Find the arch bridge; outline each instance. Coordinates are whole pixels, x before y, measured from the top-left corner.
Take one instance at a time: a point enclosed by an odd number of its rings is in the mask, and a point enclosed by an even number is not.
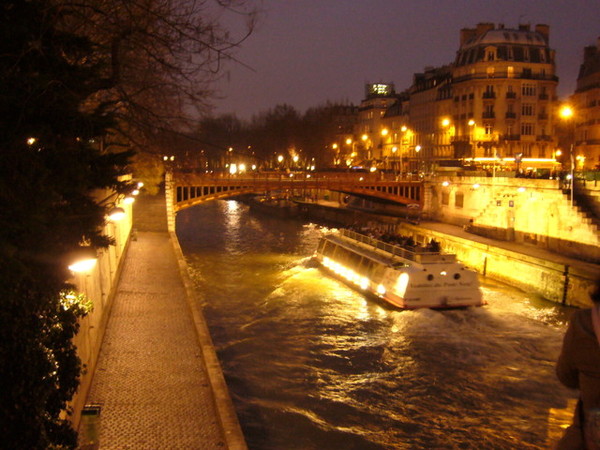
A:
[[[261,172],[246,174],[209,173],[174,171],[168,170],[165,179],[165,190],[169,215],[174,219],[175,214],[179,211],[208,201],[246,194],[262,194],[285,191],[290,193],[291,197],[309,195],[316,191],[317,198],[320,191],[336,191],[360,197],[375,199],[404,205],[415,204],[422,206],[423,192],[423,182],[418,180],[400,179],[390,173],[322,172]]]

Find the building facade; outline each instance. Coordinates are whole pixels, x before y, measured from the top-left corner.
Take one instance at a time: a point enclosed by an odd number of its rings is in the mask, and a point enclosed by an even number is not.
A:
[[[428,172],[444,166],[450,167],[470,164],[480,168],[519,171],[548,170],[556,168],[556,141],[554,137],[557,78],[555,71],[555,52],[549,47],[549,26],[537,24],[533,30],[528,24],[511,29],[482,22],[474,28],[460,31],[460,45],[452,64],[435,68],[428,68],[422,73],[415,74],[410,88],[400,94],[396,94],[392,84],[377,84],[367,85],[366,95],[359,108],[359,115],[352,141],[365,151],[359,156],[377,168],[390,168],[390,162],[402,172]]]
[[[549,26],[537,25],[533,31],[529,25],[520,25],[516,30],[483,22],[473,29],[461,29],[460,46],[453,67],[452,93],[453,97],[453,120],[456,132],[454,139],[455,157],[469,156],[481,162],[490,161],[513,162],[517,165],[538,167],[546,164],[550,169],[555,163],[554,116],[558,79],[555,74],[555,52],[549,48]]]
[[[584,57],[578,76],[576,90],[571,99],[575,113],[573,119],[575,123],[574,150],[574,162],[578,170],[585,170],[600,169],[600,37],[595,46],[589,46],[584,49]]]

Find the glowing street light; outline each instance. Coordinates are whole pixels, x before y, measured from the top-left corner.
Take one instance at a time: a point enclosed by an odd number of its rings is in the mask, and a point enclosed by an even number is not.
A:
[[[574,139],[574,135],[570,136],[570,147],[569,151],[570,167],[570,200],[571,206],[573,205],[574,177],[575,164],[573,150],[574,145],[573,143]],[[575,113],[573,108],[569,105],[565,105],[560,108],[559,112],[559,116],[566,122],[572,125],[573,123],[573,118]],[[574,130],[572,130],[573,134],[574,134]]]
[[[574,113],[574,111],[572,107],[568,105],[564,105],[559,111],[559,114],[562,119],[569,120],[573,117]]]
[[[122,220],[126,215],[125,210],[122,208],[118,207],[114,207],[109,211],[107,216],[110,221],[114,222]]]
[[[76,273],[88,272],[94,268],[97,262],[97,255],[95,249],[89,246],[80,247],[69,255],[70,264],[68,266],[69,270]]]

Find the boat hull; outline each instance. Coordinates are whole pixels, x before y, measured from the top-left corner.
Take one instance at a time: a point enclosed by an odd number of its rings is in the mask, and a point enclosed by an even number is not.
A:
[[[399,308],[406,309],[429,308],[460,308],[472,306],[480,306],[484,304],[477,274],[457,261],[453,255],[408,253],[404,250],[389,247],[389,245],[366,236],[346,231],[343,235],[330,235],[322,238],[313,258],[330,273],[361,292],[375,296]]]

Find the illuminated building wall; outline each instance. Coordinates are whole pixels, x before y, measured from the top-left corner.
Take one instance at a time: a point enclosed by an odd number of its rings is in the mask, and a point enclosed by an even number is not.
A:
[[[600,168],[600,37],[595,46],[586,47],[584,51],[584,59],[579,72],[576,90],[571,99],[575,113],[575,155],[578,169],[591,169]]]
[[[458,160],[477,158],[505,158],[501,163],[513,169],[526,169],[519,164],[521,158],[535,159],[538,167],[552,168],[556,155],[555,122],[556,90],[558,79],[555,74],[555,52],[549,46],[549,26],[539,24],[532,30],[529,25],[520,25],[516,30],[485,23],[471,29],[462,29],[460,35],[460,47],[452,64],[435,68],[426,68],[424,72],[415,74],[411,87],[398,96],[391,84],[369,84],[359,110],[358,122],[354,132],[355,140],[363,138],[364,157],[380,167],[389,168],[388,161],[396,158],[400,142],[407,136],[401,136],[400,127],[411,131],[410,142],[403,149],[404,170],[426,172],[440,165],[451,165]]]
[[[443,179],[429,182],[426,190],[430,193],[425,196],[426,202],[424,209],[428,215],[439,221],[467,227],[473,233],[493,238],[521,243],[530,244],[571,256],[593,260],[600,260],[600,237],[596,227],[583,211],[572,206],[569,196],[564,194],[558,187],[558,180],[498,177],[448,177]],[[600,187],[587,186],[591,192],[600,197]]]
[[[461,42],[453,68],[453,121],[456,127],[456,147],[464,153],[470,151],[473,157],[513,157],[519,154],[526,158],[553,158],[555,143],[553,136],[553,113],[558,80],[555,74],[555,52],[549,48],[549,26],[537,25],[533,31],[528,25],[521,25],[516,29],[508,29],[501,25],[496,28],[493,24],[479,24],[475,29],[461,29]]]
[[[383,118],[387,110],[397,102],[397,97],[392,83],[377,83],[373,84],[367,84],[365,88],[365,98],[361,101],[358,114],[358,121],[355,127],[353,141],[353,153],[356,153],[356,158],[364,162],[376,160],[381,162],[383,159],[383,139],[381,132],[383,128]]]
[[[430,162],[448,159],[454,159],[453,149],[451,145],[451,130],[454,125],[450,122],[452,102],[452,71],[450,66],[445,66],[438,68],[427,68],[424,73],[415,74],[413,78],[413,84],[410,89],[410,126],[416,135],[415,145],[420,145],[420,151],[413,154],[421,171],[427,171],[431,166]],[[448,123],[443,123],[445,118]]]

